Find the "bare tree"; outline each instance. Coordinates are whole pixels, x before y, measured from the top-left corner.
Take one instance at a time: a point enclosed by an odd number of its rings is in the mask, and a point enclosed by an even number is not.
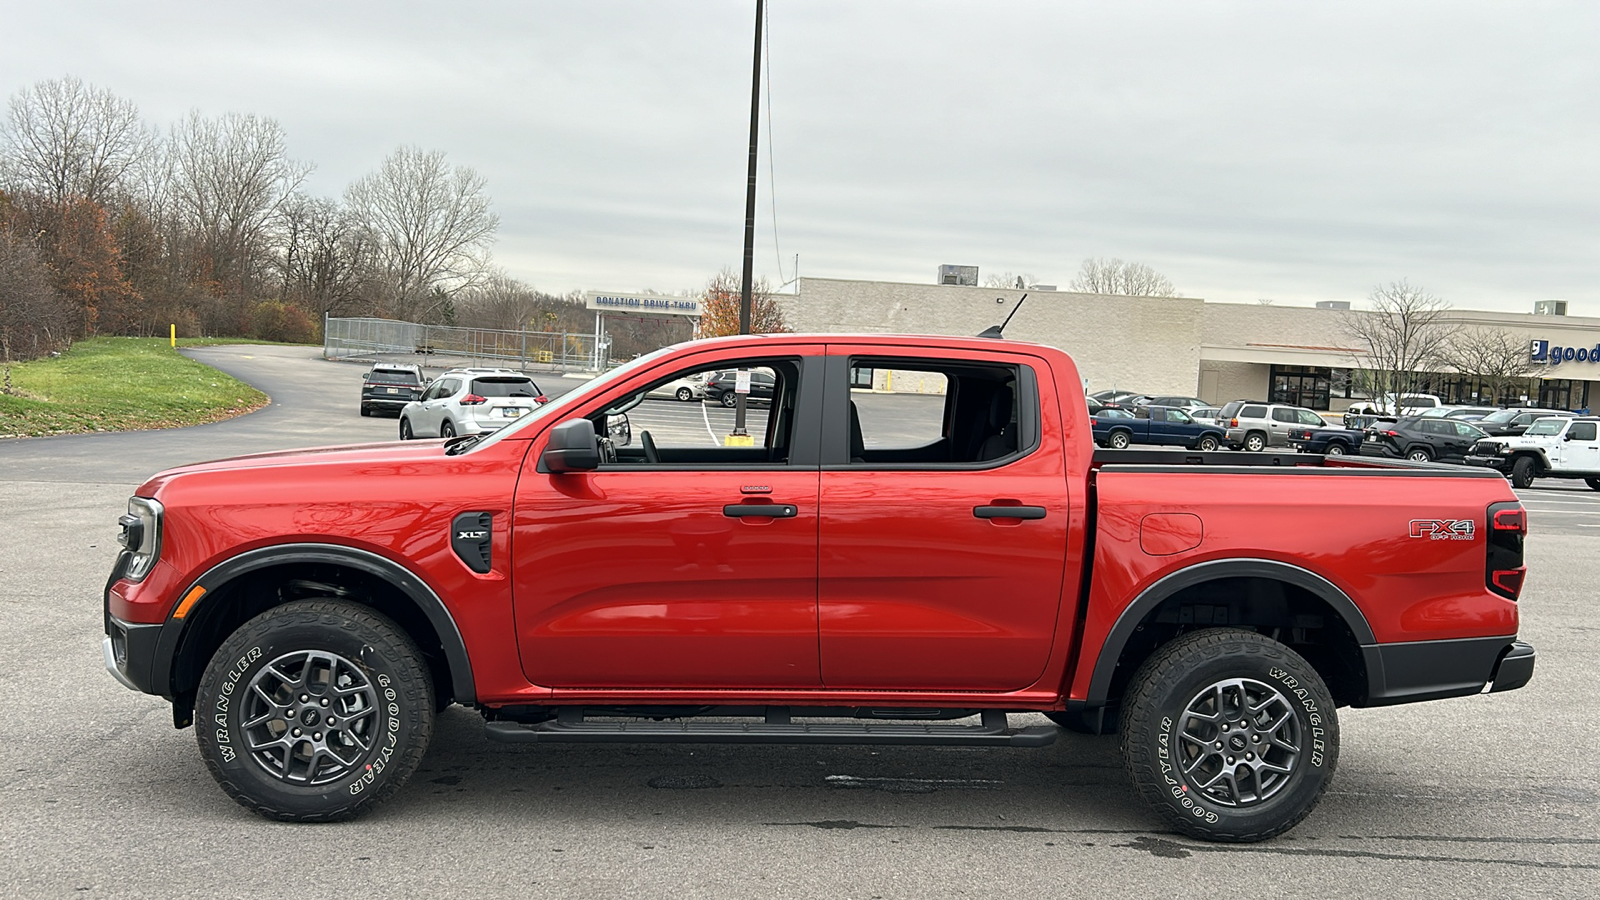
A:
[[[385,160],[378,171],[351,184],[345,195],[346,204],[362,227],[370,232],[393,299],[392,315],[423,321],[435,317],[455,292],[478,283],[486,275],[489,251],[499,218],[491,212],[484,179],[468,166],[448,167],[443,151],[425,151],[415,147],[400,147]]]
[[[1156,297],[1172,297],[1177,295],[1171,281],[1149,266],[1134,262],[1127,262],[1114,258],[1091,258],[1084,260],[1078,273],[1069,286],[1073,292]]]
[[[108,203],[126,172],[150,141],[135,104],[72,77],[39,82],[18,92],[10,99],[7,119],[0,127],[0,151],[10,178],[22,190],[39,195],[58,205],[73,197],[104,205]]]
[[[1024,289],[1038,281],[1032,273],[1014,274],[1008,271],[1003,273],[987,275],[984,279],[983,286],[989,288],[1012,289]]]
[[[334,201],[296,194],[284,203],[277,218],[274,240],[278,251],[273,263],[279,274],[282,298],[300,305],[318,316],[343,314],[358,303],[370,269],[373,251],[365,231],[357,227],[351,216]]]
[[[0,229],[0,361],[7,362],[39,356],[68,343],[75,318],[73,312],[52,287],[50,270],[36,249],[27,241],[14,238]]]
[[[1449,305],[1440,298],[1401,280],[1374,289],[1369,296],[1372,310],[1350,310],[1341,315],[1341,328],[1354,346],[1351,353],[1353,376],[1357,385],[1371,395],[1386,412],[1400,393],[1416,392],[1428,371],[1448,365],[1447,355],[1459,327],[1447,320]]]
[[[1478,398],[1483,403],[1513,403],[1519,399],[1517,388],[1526,389],[1528,379],[1538,368],[1532,361],[1528,343],[1521,337],[1505,330],[1477,326],[1462,329],[1455,334],[1443,351],[1444,360],[1460,374],[1481,381],[1486,395]]]
[[[310,172],[311,166],[288,159],[284,131],[275,120],[233,113],[209,120],[193,111],[171,134],[173,195],[178,211],[196,245],[196,255],[219,293],[248,294],[269,260],[268,230],[280,208]]]
[[[482,328],[505,330],[545,330],[546,319],[543,315],[551,298],[536,291],[500,270],[492,270],[474,287],[457,294],[457,320],[460,325]]]

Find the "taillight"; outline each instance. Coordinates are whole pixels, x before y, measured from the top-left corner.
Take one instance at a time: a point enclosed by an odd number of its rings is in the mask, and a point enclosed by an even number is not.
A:
[[[1488,532],[1486,570],[1486,584],[1492,592],[1509,599],[1517,600],[1525,578],[1526,571],[1523,548],[1527,527],[1526,511],[1515,500],[1492,503],[1488,508]]]
[[[1391,430],[1386,430],[1381,433],[1390,437],[1399,437],[1400,435],[1397,431]]]
[[[534,398],[535,402],[542,405],[549,402],[546,395],[542,394]]]
[[[1235,428],[1239,427],[1239,423],[1237,417],[1230,419],[1229,428]]]
[[[474,394],[468,394],[459,401],[461,405],[478,405],[487,402],[487,397]]]

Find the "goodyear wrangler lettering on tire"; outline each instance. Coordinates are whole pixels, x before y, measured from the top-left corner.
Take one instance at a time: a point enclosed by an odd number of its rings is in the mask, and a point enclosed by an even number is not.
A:
[[[1286,646],[1255,633],[1229,629],[1208,629],[1180,637],[1157,649],[1135,675],[1123,703],[1122,744],[1124,762],[1140,793],[1161,817],[1187,834],[1207,840],[1259,841],[1289,829],[1311,811],[1325,789],[1337,760],[1337,729],[1331,697],[1314,669]]]
[[[300,600],[273,608],[246,623],[219,647],[201,679],[202,696],[214,696],[213,728],[197,729],[197,742],[213,776],[233,799],[263,816],[290,821],[328,821],[349,818],[398,789],[419,765],[432,730],[433,684],[417,647],[397,625],[369,608],[337,599]]]

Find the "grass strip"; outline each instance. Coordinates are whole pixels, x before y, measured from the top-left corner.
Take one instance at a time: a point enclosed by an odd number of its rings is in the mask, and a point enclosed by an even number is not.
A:
[[[182,427],[233,418],[266,405],[268,396],[215,369],[179,355],[164,338],[97,337],[79,341],[58,357],[0,365],[1,370],[9,369],[11,393],[0,393],[0,437],[34,436],[105,431],[124,431]],[[4,383],[4,371],[0,371],[0,388]]]

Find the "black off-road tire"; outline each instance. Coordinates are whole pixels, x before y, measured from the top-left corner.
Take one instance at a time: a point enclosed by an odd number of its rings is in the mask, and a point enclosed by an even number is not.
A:
[[[1258,432],[1252,432],[1247,435],[1244,440],[1243,447],[1246,451],[1253,452],[1260,452],[1266,448],[1267,442],[1265,435]]]
[[[1337,763],[1339,739],[1333,700],[1315,669],[1287,646],[1253,632],[1230,629],[1208,629],[1186,635],[1159,648],[1138,670],[1125,697],[1120,727],[1122,759],[1139,793],[1166,822],[1194,838],[1225,842],[1254,842],[1282,834],[1310,814],[1330,782]]]
[[[1529,456],[1520,456],[1513,461],[1510,478],[1511,483],[1514,488],[1523,489],[1529,488],[1533,484],[1537,467],[1533,458]]]
[[[348,819],[377,804],[402,787],[421,763],[431,736],[435,703],[433,682],[421,652],[407,634],[386,617],[369,608],[342,600],[308,599],[277,606],[243,624],[216,651],[199,682],[195,721],[199,750],[216,781],[231,798],[261,816],[284,821],[319,822]]]
[[[1125,431],[1113,431],[1108,438],[1108,444],[1111,449],[1127,449],[1131,443],[1131,435]]]

